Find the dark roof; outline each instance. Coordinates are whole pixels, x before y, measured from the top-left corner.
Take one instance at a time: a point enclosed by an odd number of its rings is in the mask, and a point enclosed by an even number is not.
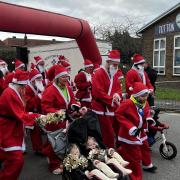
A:
[[[54,39],[50,40],[46,40],[30,39],[23,39],[14,37],[12,38],[8,38],[3,41],[4,45],[9,46],[18,46],[31,47],[41,45],[45,45],[59,43],[62,41],[57,41]]]
[[[163,18],[169,14],[173,12],[179,8],[180,8],[180,3],[177,4],[171,8],[160,15],[148,23],[137,31],[137,34],[140,34],[146,29],[150,26],[154,24],[158,21]]]

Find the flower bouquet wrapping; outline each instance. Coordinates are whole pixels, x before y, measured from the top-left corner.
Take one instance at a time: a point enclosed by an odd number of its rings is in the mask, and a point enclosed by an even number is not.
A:
[[[54,113],[49,113],[46,115],[41,115],[40,117],[36,118],[36,122],[39,126],[43,126],[43,127],[47,125],[48,124],[55,123],[59,123],[57,122],[62,121],[66,118],[65,111],[63,110],[59,110],[61,111],[58,111]]]
[[[70,172],[74,169],[80,168],[84,169],[84,168],[88,167],[88,160],[83,156],[82,155],[78,158],[73,158],[73,155],[69,154],[65,157],[67,158],[64,158],[63,163],[64,166],[67,171]]]

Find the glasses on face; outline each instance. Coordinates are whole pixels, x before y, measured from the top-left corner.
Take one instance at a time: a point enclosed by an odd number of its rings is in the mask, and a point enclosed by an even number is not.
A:
[[[140,96],[143,97],[144,97],[144,98],[148,96],[150,94],[146,93]]]

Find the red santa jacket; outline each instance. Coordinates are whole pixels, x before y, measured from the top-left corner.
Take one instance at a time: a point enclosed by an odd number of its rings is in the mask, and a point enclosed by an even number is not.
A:
[[[12,83],[12,79],[13,79],[15,73],[13,72],[8,73],[5,77],[4,84],[4,89],[7,88],[10,83]]]
[[[113,104],[113,96],[116,92],[118,94],[121,100],[122,100],[122,95],[121,86],[117,77],[118,76],[114,76],[111,80],[110,77],[107,71],[103,68],[105,67],[102,67],[98,69],[93,76],[92,83],[92,110],[96,113],[102,115],[104,114],[114,116],[114,112],[117,107],[114,105]]]
[[[0,95],[3,93],[4,89],[4,78],[2,76],[0,79]]]
[[[135,68],[131,68],[128,72],[127,71],[125,84],[126,88],[126,93],[127,91],[129,98],[132,93],[132,89],[135,82],[143,82],[144,86],[145,84],[149,90],[149,91],[153,91],[154,88],[153,87],[150,82],[150,81],[146,72],[143,73],[143,77],[141,77],[141,76]]]
[[[38,95],[38,93],[31,84],[27,85],[26,88],[25,96],[26,102],[26,111],[29,112],[33,112],[42,114],[41,113],[41,102],[40,95]]]
[[[76,85],[77,89],[76,98],[81,101],[90,102],[92,101],[91,92],[90,87],[91,89],[91,75],[85,72],[86,71],[83,71],[79,72],[76,76],[74,81]]]
[[[147,120],[153,119],[151,118],[149,111],[149,106],[147,102],[143,110],[143,114],[142,114],[138,111],[138,107],[133,103],[131,99],[126,99],[128,100],[123,101],[121,105],[120,105],[115,113],[115,116],[119,123],[119,127],[120,127],[118,135],[118,140],[122,142],[124,142],[128,144],[142,144],[143,141],[147,139],[146,133],[148,128],[147,125]],[[137,136],[136,137],[133,133],[137,128],[140,129],[141,129],[139,135]]]
[[[16,90],[11,84],[3,93],[0,98],[0,146],[4,151],[8,151],[23,150],[23,146],[24,130],[23,125],[32,126],[34,123],[34,118],[39,116],[36,114],[29,114],[25,111],[25,107],[23,102],[19,94]]]
[[[52,85],[46,88],[42,96],[41,104],[42,110],[42,111],[44,114],[57,112],[58,111],[62,109],[67,110],[73,105],[80,106],[75,100],[74,94],[73,93],[70,87],[68,85],[67,87],[69,99],[67,101],[66,99],[58,86],[54,83]],[[65,123],[63,122],[64,123],[60,123],[57,125],[53,124],[47,127],[47,129],[52,131],[56,130],[60,128],[65,128]]]

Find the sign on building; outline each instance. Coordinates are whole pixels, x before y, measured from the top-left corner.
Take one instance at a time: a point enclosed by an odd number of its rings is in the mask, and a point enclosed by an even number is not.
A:
[[[155,27],[155,34],[156,36],[161,35],[163,35],[169,33],[176,32],[180,32],[180,12],[176,17],[175,21],[173,22],[168,22],[164,24],[156,26]]]

